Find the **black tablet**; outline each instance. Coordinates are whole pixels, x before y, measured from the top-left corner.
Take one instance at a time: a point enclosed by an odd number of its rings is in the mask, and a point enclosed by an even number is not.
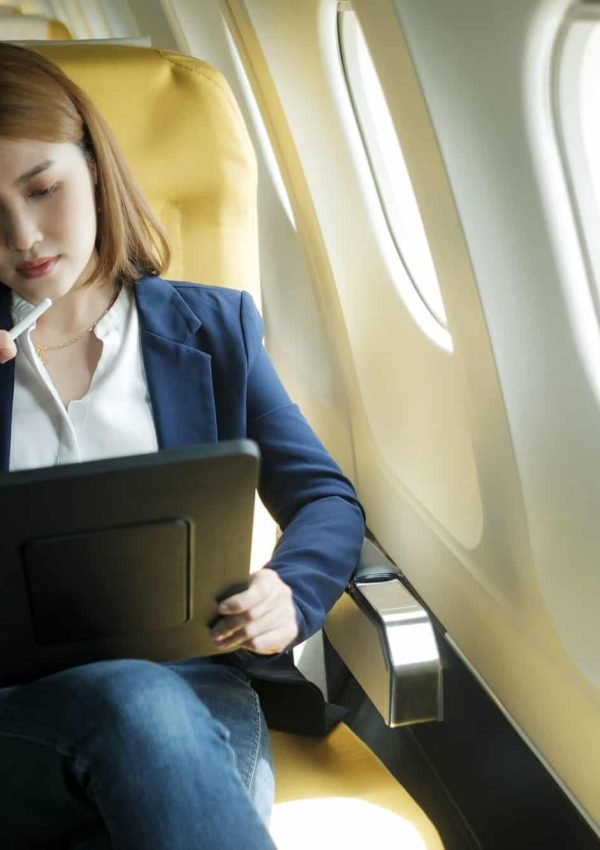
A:
[[[59,669],[106,658],[143,658],[155,660],[173,660],[216,653],[208,628],[216,618],[218,601],[248,583],[255,489],[257,482],[259,451],[255,443],[243,440],[165,450],[155,453],[0,474],[0,685],[23,682]]]

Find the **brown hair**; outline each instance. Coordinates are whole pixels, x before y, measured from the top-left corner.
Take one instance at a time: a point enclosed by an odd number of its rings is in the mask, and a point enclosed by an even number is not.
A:
[[[94,164],[97,172],[96,200],[98,209],[97,246],[99,261],[87,283],[103,277],[120,282],[135,280],[146,274],[157,275],[169,264],[170,250],[165,232],[138,188],[109,128],[88,96],[54,64],[36,52],[0,41],[0,137],[60,143],[70,142],[79,146],[90,164]]]

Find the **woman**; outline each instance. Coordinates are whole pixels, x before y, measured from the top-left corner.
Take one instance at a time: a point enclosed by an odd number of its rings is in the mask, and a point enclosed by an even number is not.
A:
[[[30,684],[0,689],[0,846],[10,848],[56,847],[83,850],[181,850],[274,847],[264,826],[271,804],[270,761],[265,725],[245,669],[263,664],[319,628],[326,612],[344,586],[357,559],[365,526],[353,490],[284,391],[262,346],[261,320],[248,295],[215,287],[164,281],[158,275],[168,262],[167,241],[132,180],[110,134],[91,102],[57,67],[33,52],[0,42],[0,364],[0,457],[7,471],[246,436],[256,440],[263,456],[259,493],[284,531],[269,564],[252,576],[248,589],[220,603],[221,620],[214,626],[215,657],[164,664],[128,659],[90,664],[48,676]],[[46,296],[54,305],[14,344],[6,331]]]

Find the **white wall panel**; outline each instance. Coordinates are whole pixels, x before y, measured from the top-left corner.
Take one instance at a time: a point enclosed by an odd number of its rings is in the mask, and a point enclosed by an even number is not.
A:
[[[484,623],[476,624],[457,593],[437,600],[435,609],[463,651],[562,782],[592,819],[599,823],[600,705],[600,621],[596,613],[600,592],[600,526],[595,518],[599,514],[600,420],[595,390],[582,356],[582,343],[575,320],[587,283],[554,132],[552,109],[552,53],[567,3],[560,0],[510,0],[502,3],[459,0],[449,5],[441,0],[395,0],[434,124],[468,244],[492,347],[520,484],[515,491],[528,535],[515,543],[508,569],[518,570],[530,592],[524,608],[522,593],[508,598],[509,607],[492,606]],[[503,569],[491,552],[479,554],[475,570]],[[414,578],[426,596],[435,595],[436,569],[428,576]],[[505,514],[491,510],[484,490],[484,510],[490,522],[506,527]],[[474,600],[480,615],[485,602],[465,580],[462,591]],[[472,422],[475,438],[484,434],[485,423],[476,409]],[[470,343],[468,357],[477,355],[477,347]]]

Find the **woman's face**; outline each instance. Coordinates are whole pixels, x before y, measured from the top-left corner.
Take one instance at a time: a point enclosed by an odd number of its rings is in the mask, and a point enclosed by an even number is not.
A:
[[[55,300],[61,297],[84,281],[97,260],[95,245],[97,226],[93,172],[79,147],[70,143],[51,143],[0,138],[0,281],[32,303],[36,303],[48,296]]]

